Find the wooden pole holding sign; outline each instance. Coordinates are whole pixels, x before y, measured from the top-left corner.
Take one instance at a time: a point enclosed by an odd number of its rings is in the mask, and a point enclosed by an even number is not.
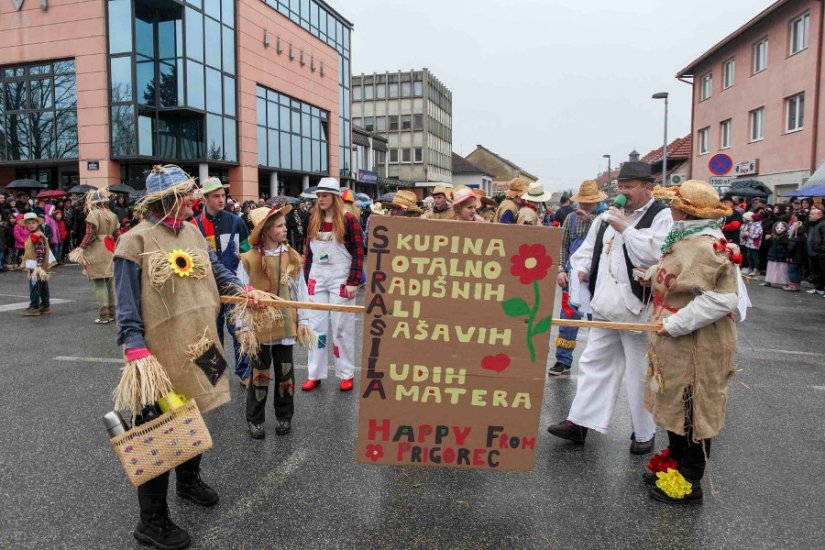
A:
[[[661,326],[653,323],[629,323],[602,321],[595,321],[564,319],[553,318],[551,322],[552,326],[563,326],[583,328],[597,328],[613,330],[656,332]],[[281,300],[260,299],[258,304],[269,307],[345,312],[363,314],[365,306],[357,306]],[[221,296],[222,303],[237,304],[244,303],[250,299],[240,296]]]

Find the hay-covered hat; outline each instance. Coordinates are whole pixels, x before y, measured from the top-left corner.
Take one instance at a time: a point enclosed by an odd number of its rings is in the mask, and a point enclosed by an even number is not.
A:
[[[111,198],[111,193],[106,189],[95,189],[87,192],[85,198],[85,203],[88,210],[95,206],[101,204],[108,204]]]
[[[718,219],[732,214],[732,210],[721,203],[719,196],[715,189],[706,182],[701,180],[689,180],[680,186],[662,187],[657,185],[653,190],[653,198],[662,199],[669,202],[671,208],[679,210],[697,218],[710,219]]]
[[[287,204],[270,207],[259,207],[254,209],[249,212],[248,216],[253,225],[253,228],[248,238],[249,245],[258,245],[261,239],[261,233],[268,220],[279,213],[285,215],[292,211],[292,206]]]
[[[391,206],[396,206],[401,208],[407,212],[418,213],[422,213],[422,210],[418,206],[416,196],[412,191],[406,190],[398,190],[394,196],[391,203]]]
[[[177,198],[184,196],[192,192],[195,188],[195,178],[189,175],[178,166],[169,164],[170,165],[155,165],[146,180],[146,193],[142,199],[137,203],[137,210],[141,212],[149,205],[170,196]]]
[[[584,180],[581,184],[577,193],[568,198],[577,203],[583,203],[587,204],[598,203],[607,199],[607,195],[599,189],[598,182],[591,180]]]

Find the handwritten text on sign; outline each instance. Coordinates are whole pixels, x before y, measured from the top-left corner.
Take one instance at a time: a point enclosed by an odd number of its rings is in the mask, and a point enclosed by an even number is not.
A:
[[[369,234],[368,271],[357,458],[362,463],[524,470],[532,469],[541,407],[561,230],[543,227],[497,225],[390,217],[374,217]]]

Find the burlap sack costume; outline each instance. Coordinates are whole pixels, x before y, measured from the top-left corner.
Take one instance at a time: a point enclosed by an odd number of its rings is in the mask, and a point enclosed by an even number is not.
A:
[[[107,248],[106,239],[110,240],[110,246],[114,245],[114,236],[119,227],[116,215],[107,209],[95,208],[90,210],[86,218],[86,223],[93,225],[97,231],[96,237],[85,250],[84,256],[86,260],[85,271],[89,280],[109,278],[113,277],[113,264],[114,254]]]
[[[42,231],[38,230],[34,234],[38,235],[44,244],[45,248],[44,260],[41,266],[39,266],[42,270],[37,272],[39,280],[47,280],[47,276],[41,274],[46,272],[56,265],[55,261],[50,263],[49,259],[53,256],[50,249],[48,239]],[[35,246],[30,237],[27,237],[25,241],[23,254],[21,258],[21,265],[25,268],[26,262],[30,260],[36,261],[37,257],[36,253]]]
[[[517,219],[519,211],[519,205],[513,200],[521,197],[527,190],[526,182],[520,178],[515,178],[509,182],[507,191],[505,194],[505,198],[499,205],[495,213],[494,219],[495,223],[501,223],[502,216],[508,211],[512,213],[514,221]]]
[[[141,309],[146,345],[166,371],[176,392],[195,399],[201,412],[207,412],[230,401],[228,378],[225,371],[214,387],[201,369],[186,352],[190,347],[203,342],[204,337],[224,355],[217,333],[215,320],[220,309],[219,294],[209,261],[208,244],[195,226],[185,223],[177,237],[169,228],[144,220],[118,240],[115,256],[132,261],[141,267]],[[191,258],[189,276],[180,276],[173,272],[169,277],[169,259],[172,252],[185,251]]]
[[[733,366],[738,330],[732,313],[683,336],[676,337],[652,335],[649,353],[650,365],[644,403],[652,414],[657,425],[679,435],[685,435],[687,426],[692,428],[693,441],[712,438],[718,434],[724,425],[728,386],[735,373]],[[652,282],[655,321],[659,321],[679,311],[704,291],[722,294],[738,294],[737,270],[725,242],[711,235],[699,234],[675,241],[659,263],[648,274]],[[691,206],[674,202],[671,207],[685,210]]]
[[[240,255],[244,270],[249,276],[250,283],[256,290],[260,290],[277,295],[286,300],[290,300],[289,285],[289,280],[303,275],[303,257],[285,243],[285,251],[275,257],[262,255],[260,249],[254,248]],[[279,325],[271,325],[259,328],[255,331],[258,342],[265,343],[288,338],[296,338],[298,333],[297,310],[293,308],[279,308],[284,322]]]

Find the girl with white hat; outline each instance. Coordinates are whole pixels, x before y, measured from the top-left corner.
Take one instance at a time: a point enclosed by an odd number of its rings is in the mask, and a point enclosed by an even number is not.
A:
[[[318,184],[316,209],[311,217],[307,234],[308,245],[305,251],[304,273],[307,278],[309,301],[321,303],[354,305],[363,267],[363,255],[362,234],[358,218],[350,212],[345,212],[338,180],[324,177]],[[355,347],[355,314],[346,312],[311,311],[310,324],[318,339],[318,346],[308,353],[308,378],[302,386],[302,391],[311,391],[320,385],[321,380],[327,378],[327,347],[329,343],[329,327],[331,322],[333,359],[337,375],[341,381],[339,387],[340,391],[351,391],[353,387]]]

